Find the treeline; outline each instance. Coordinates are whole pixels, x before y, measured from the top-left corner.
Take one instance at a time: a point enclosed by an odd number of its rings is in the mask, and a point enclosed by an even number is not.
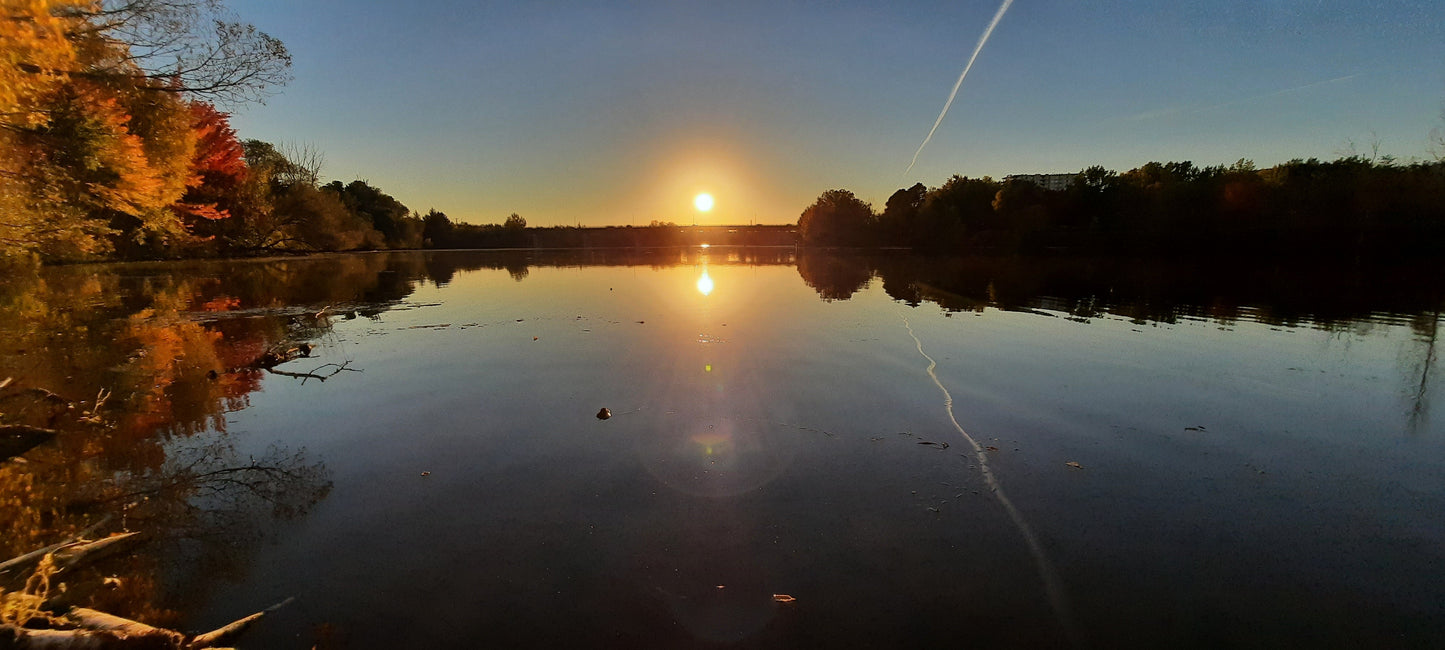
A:
[[[654,221],[645,226],[576,227],[572,226],[528,227],[525,219],[514,213],[501,224],[473,224],[453,222],[443,213],[432,210],[424,218],[424,247],[439,249],[538,248],[600,248],[694,246],[704,244],[719,246],[790,246],[796,244],[796,227],[791,225],[715,226],[684,226],[669,222]]]
[[[1081,170],[1064,189],[1048,190],[1029,180],[953,177],[935,189],[918,184],[893,193],[880,214],[846,190],[828,190],[800,216],[799,231],[804,244],[831,246],[905,246],[927,251],[967,253],[1029,253],[1062,250],[1119,255],[1219,254],[1241,256],[1351,255],[1371,257],[1436,254],[1445,240],[1445,162],[1404,164],[1352,156],[1330,162],[1295,160],[1261,170],[1245,159],[1229,166],[1198,167],[1189,162],[1150,163],[1120,174],[1097,166]]]
[[[116,257],[127,259],[249,255],[279,252],[423,247],[423,218],[366,181],[320,183],[321,154],[306,147],[279,147],[259,140],[239,140],[226,114],[215,106],[260,100],[289,79],[290,56],[282,43],[246,24],[230,21],[219,0],[32,0],[7,4],[0,16],[0,259],[22,257],[56,261]]]

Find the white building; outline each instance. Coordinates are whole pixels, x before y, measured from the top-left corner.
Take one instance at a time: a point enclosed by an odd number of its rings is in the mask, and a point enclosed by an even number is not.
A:
[[[1003,181],[1024,181],[1033,183],[1047,190],[1058,191],[1067,189],[1077,176],[1077,173],[1055,173],[1053,174],[1018,174],[1005,176]]]

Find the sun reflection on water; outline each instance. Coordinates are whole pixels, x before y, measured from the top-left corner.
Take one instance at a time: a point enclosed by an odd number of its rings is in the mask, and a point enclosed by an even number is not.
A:
[[[696,284],[697,290],[704,295],[710,295],[714,288],[714,284],[708,273],[706,268],[704,268],[701,275]]]

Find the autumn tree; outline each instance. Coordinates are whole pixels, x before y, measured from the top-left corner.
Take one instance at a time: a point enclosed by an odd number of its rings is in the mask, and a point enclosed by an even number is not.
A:
[[[248,26],[220,20],[221,2],[204,0],[6,0],[0,20],[0,210],[0,255],[28,251],[56,258],[92,255],[116,248],[125,253],[153,256],[192,240],[185,215],[198,216],[195,203],[182,200],[188,190],[204,183],[204,174],[195,166],[197,149],[203,139],[188,97],[209,97],[226,101],[254,100],[284,80],[290,57],[280,43]]]
[[[229,122],[228,116],[208,103],[196,101],[190,103],[192,127],[197,139],[191,165],[195,180],[181,199],[173,208],[180,213],[189,231],[204,239],[213,240],[220,233],[214,224],[218,221],[230,218],[232,211],[238,209],[247,173],[243,148]]]

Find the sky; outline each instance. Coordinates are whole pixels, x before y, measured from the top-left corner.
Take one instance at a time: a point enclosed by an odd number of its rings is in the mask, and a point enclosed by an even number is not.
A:
[[[1094,164],[1122,172],[1150,161],[1192,161],[1200,167],[1249,159],[1264,167],[1296,158],[1389,154],[1404,160],[1431,158],[1430,130],[1445,128],[1445,3],[1438,0],[1015,0],[992,32],[943,121],[910,172],[905,172],[1000,3],[995,1],[911,2],[481,2],[457,0],[229,0],[236,17],[284,41],[294,58],[293,80],[263,104],[230,107],[239,137],[312,146],[325,154],[324,179],[366,180],[417,211],[439,210],[459,222],[496,223],[517,212],[532,225],[645,225],[654,220],[706,224],[790,223],[826,189],[848,189],[880,210],[892,192],[919,182],[934,188],[954,174],[972,177],[1077,171]],[[716,197],[713,211],[699,214],[692,199],[703,191]]]

